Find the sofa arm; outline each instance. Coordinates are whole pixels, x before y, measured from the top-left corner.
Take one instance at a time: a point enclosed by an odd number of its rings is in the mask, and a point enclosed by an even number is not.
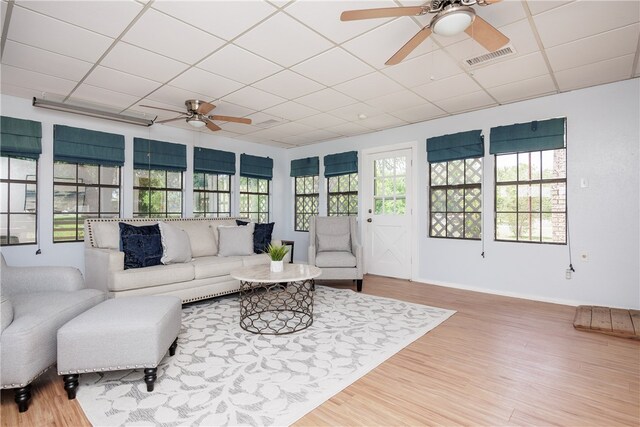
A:
[[[113,272],[124,270],[124,252],[111,249],[85,248],[85,266],[86,286],[106,292],[109,292],[109,281]]]
[[[363,276],[363,250],[361,245],[359,244],[354,244],[352,249],[353,253],[356,258],[357,278],[362,280]]]
[[[29,293],[51,291],[73,291],[85,288],[82,273],[77,268],[60,266],[16,267],[5,266],[2,270],[2,292],[8,296],[25,293]]]
[[[312,245],[308,247],[308,262],[307,260],[308,265],[314,265],[315,267],[316,259],[316,250],[315,246],[312,246]]]

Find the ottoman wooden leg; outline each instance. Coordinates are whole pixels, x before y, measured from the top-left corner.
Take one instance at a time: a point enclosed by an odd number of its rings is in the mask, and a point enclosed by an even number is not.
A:
[[[157,376],[156,374],[157,370],[157,368],[145,368],[144,371],[144,379],[147,386],[147,391],[151,393],[154,389],[154,384],[156,380]]]
[[[176,338],[169,348],[169,355],[174,357],[176,349],[178,344],[177,342],[177,338]]]
[[[67,393],[68,399],[71,400],[75,399],[77,390],[79,383],[78,378],[79,380],[79,374],[68,374],[63,376],[64,388]]]
[[[14,399],[18,407],[20,413],[27,412],[29,402],[31,398],[31,384],[29,384],[24,387],[19,388],[15,389],[15,395]]]

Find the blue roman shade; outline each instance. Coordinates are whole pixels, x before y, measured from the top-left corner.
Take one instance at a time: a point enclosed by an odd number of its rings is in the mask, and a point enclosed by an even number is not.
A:
[[[194,147],[194,172],[199,173],[205,173],[222,174],[235,175],[236,169],[235,163],[236,159],[235,153],[225,151],[210,149],[199,147]]]
[[[490,154],[496,154],[537,151],[564,148],[566,144],[565,132],[566,126],[566,118],[557,118],[547,120],[516,124],[491,128],[490,139]]]
[[[435,137],[427,139],[427,158],[428,162],[432,163],[471,158],[484,157],[484,140],[480,129],[458,133]]]
[[[125,145],[124,136],[120,135],[78,128],[59,125],[54,125],[54,160],[73,163],[86,164],[109,166],[124,166],[124,149]]]
[[[261,157],[244,154],[241,154],[240,163],[240,176],[251,178],[266,179],[271,180],[273,175],[273,159],[266,157]]]
[[[291,177],[314,176],[319,175],[319,157],[310,157],[301,159],[291,160],[291,168],[290,175]]]
[[[0,116],[0,154],[3,156],[11,156],[34,159],[37,160],[42,152],[41,140],[42,132],[42,127],[40,122],[9,117]]]
[[[358,172],[358,159],[356,150],[348,152],[326,155],[324,158],[324,176],[329,177],[343,175]]]
[[[141,138],[134,138],[134,169],[141,169],[179,171],[186,171],[186,146],[182,144],[178,144]]]

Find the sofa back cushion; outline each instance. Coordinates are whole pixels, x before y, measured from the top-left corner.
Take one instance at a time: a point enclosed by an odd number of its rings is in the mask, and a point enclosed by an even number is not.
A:
[[[186,232],[189,238],[191,250],[192,257],[213,256],[218,253],[218,248],[216,235],[212,221],[196,220],[191,221],[180,221],[172,223]]]

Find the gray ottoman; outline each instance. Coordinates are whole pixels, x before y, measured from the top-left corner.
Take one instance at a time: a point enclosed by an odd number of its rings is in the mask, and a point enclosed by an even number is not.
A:
[[[153,391],[158,365],[169,348],[170,355],[174,355],[181,323],[181,299],[173,296],[138,296],[107,300],[90,309],[68,322],[58,330],[57,341],[58,373],[63,376],[65,389],[70,400],[75,398],[80,373],[108,371],[143,368],[148,391]]]

